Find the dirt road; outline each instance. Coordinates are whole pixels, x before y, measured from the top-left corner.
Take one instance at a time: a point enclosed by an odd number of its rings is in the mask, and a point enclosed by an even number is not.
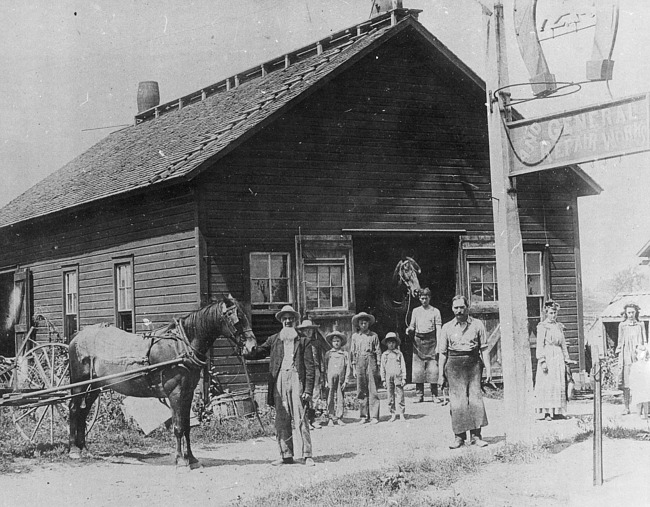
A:
[[[157,505],[227,505],[239,498],[248,498],[301,485],[310,486],[333,477],[365,469],[395,466],[400,460],[424,457],[447,457],[466,450],[448,450],[452,438],[448,408],[431,403],[413,404],[411,398],[407,398],[408,421],[389,423],[384,415],[380,424],[374,426],[350,424],[344,427],[326,427],[313,432],[315,467],[296,465],[275,468],[269,463],[278,457],[277,443],[269,438],[234,444],[197,447],[194,454],[202,461],[203,468],[191,471],[177,471],[170,454],[149,454],[125,453],[95,461],[67,462],[36,468],[31,472],[0,477],[0,505],[68,506]],[[636,471],[650,469],[650,442],[606,441],[606,485],[596,490],[591,486],[591,440],[570,447],[546,460],[523,466],[495,465],[462,486],[462,490],[485,499],[487,505],[521,505],[520,500],[527,498],[525,505],[600,505],[601,498],[619,497]],[[484,429],[484,438],[492,444],[479,452],[491,452],[504,439],[502,401],[485,400],[491,425]],[[579,431],[576,418],[548,423],[541,421],[535,423],[535,433],[569,436]],[[589,414],[592,410],[591,402],[575,402],[569,405],[572,414]],[[606,423],[621,406],[613,406],[604,413]],[[648,495],[648,485],[642,484],[631,490]],[[635,416],[626,416],[642,427],[647,427]],[[348,420],[354,421],[357,414],[352,411]],[[514,470],[521,475],[522,481],[513,476]],[[382,414],[388,413],[382,399]],[[558,493],[548,496],[548,488]],[[487,503],[502,498],[503,503]]]

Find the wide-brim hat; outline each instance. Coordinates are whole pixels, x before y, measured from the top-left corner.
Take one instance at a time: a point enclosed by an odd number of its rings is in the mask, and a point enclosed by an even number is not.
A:
[[[374,316],[365,312],[361,312],[352,317],[352,325],[353,329],[355,329],[359,326],[357,324],[360,319],[364,319],[369,320],[371,327],[376,321],[376,320]]]
[[[311,320],[307,319],[305,319],[299,324],[301,325],[296,326],[296,329],[317,329],[321,326],[314,324]]]
[[[388,341],[392,340],[396,342],[398,347],[401,343],[401,340],[397,334],[393,332],[388,332],[384,338],[381,343],[386,346]]]
[[[300,322],[300,314],[290,305],[286,305],[274,315],[277,321],[281,322],[281,316],[288,313],[293,315],[296,322]]]
[[[325,339],[330,346],[332,346],[331,342],[332,338],[336,337],[340,338],[341,342],[341,346],[345,346],[347,342],[347,338],[346,335],[338,331],[332,331],[325,336]]]

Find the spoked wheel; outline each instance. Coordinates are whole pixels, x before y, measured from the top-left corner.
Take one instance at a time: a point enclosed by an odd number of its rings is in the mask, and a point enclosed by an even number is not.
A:
[[[70,394],[70,390],[65,388],[70,384],[70,377],[68,357],[68,345],[61,343],[48,343],[36,347],[18,359],[14,375],[16,376],[14,386],[22,392],[37,391],[59,387],[63,390],[56,393],[35,397],[33,403],[12,407],[12,416],[14,424],[22,437],[31,442],[44,442],[67,441],[69,428],[68,410],[68,398],[61,398]],[[91,412],[88,417],[87,432],[89,432],[97,418],[100,403],[98,399],[94,404]]]

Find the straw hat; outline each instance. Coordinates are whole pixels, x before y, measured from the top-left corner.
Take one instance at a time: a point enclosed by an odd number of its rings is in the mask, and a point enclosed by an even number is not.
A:
[[[321,326],[315,324],[310,320],[305,318],[299,326],[296,326],[296,329],[317,329]]]
[[[299,322],[300,320],[300,314],[290,305],[285,305],[282,309],[275,314],[275,318],[280,322],[281,322],[281,318],[283,314],[291,314],[294,316],[295,322]]]
[[[332,345],[331,340],[336,337],[340,338],[341,342],[341,347],[345,346],[347,342],[347,337],[342,333],[338,331],[333,331],[329,333],[328,333],[325,338],[327,342],[331,347]]]
[[[381,343],[385,346],[386,346],[388,341],[392,340],[396,342],[398,347],[399,345],[400,347],[401,341],[397,334],[393,332],[388,332],[385,336]]]
[[[374,324],[376,320],[374,316],[365,312],[361,312],[352,317],[352,325],[353,329],[357,329],[358,327],[358,321],[361,319],[365,319],[370,321],[370,327]]]

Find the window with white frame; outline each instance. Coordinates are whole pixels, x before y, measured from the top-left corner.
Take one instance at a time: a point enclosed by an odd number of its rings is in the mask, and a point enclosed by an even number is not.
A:
[[[303,265],[304,271],[305,296],[306,310],[330,310],[347,308],[347,299],[346,261],[345,257],[331,259],[321,259],[305,260]]]
[[[134,332],[133,323],[134,323],[133,268],[132,261],[120,262],[115,263],[115,285],[116,307],[116,323],[119,328],[129,332]]]
[[[485,260],[467,261],[467,277],[469,288],[470,300],[470,304],[479,303],[495,302],[498,301],[497,276],[496,271],[496,262]]]
[[[255,252],[250,254],[250,284],[251,302],[254,308],[268,308],[291,303],[290,278],[290,257],[288,253],[264,252]]]
[[[527,309],[529,328],[529,333],[535,333],[537,324],[543,319],[543,305],[546,294],[543,255],[542,251],[524,251],[524,265],[526,282],[527,298]]]
[[[69,341],[78,330],[78,269],[65,269],[63,273],[64,297],[64,335]]]

